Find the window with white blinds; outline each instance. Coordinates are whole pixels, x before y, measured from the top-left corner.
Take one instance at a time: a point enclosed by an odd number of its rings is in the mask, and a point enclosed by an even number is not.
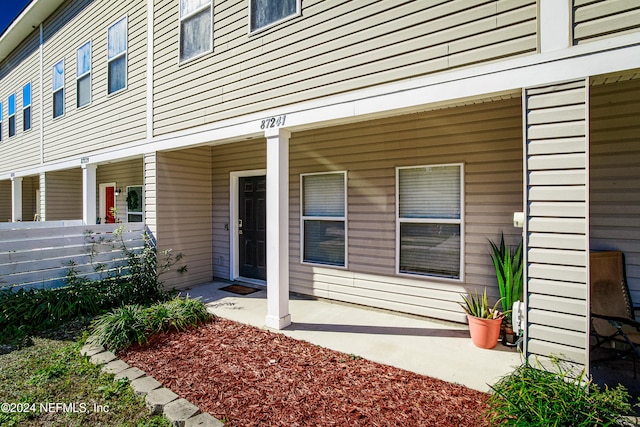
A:
[[[434,276],[455,279],[462,279],[462,225],[463,187],[463,164],[454,164],[401,168],[397,168],[397,227],[398,271],[404,273]]]
[[[340,266],[346,266],[346,172],[301,175],[301,187],[302,191],[301,204],[301,216],[302,252],[301,257],[303,262]]]

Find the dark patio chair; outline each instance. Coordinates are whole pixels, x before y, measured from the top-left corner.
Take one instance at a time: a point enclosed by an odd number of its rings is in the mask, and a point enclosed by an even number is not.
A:
[[[636,358],[640,358],[640,322],[635,320],[635,312],[630,295],[626,279],[623,253],[619,251],[604,251],[602,252],[591,252],[590,257],[591,303],[591,332],[596,340],[594,347],[602,347],[606,344],[616,351],[617,357],[633,356],[634,378],[636,378]]]

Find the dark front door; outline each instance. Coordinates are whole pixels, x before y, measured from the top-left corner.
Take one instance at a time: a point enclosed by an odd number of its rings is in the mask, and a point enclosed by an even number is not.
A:
[[[239,272],[242,277],[266,280],[266,176],[257,176],[255,177],[239,177],[239,222],[238,226],[239,234]]]

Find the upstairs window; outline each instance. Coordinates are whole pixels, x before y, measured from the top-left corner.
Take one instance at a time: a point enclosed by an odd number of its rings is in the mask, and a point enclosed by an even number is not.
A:
[[[107,80],[108,90],[108,94],[110,94],[126,88],[127,84],[127,18],[125,17],[120,20],[108,28],[108,75]]]
[[[3,105],[0,101],[0,141],[2,141],[3,134],[2,130],[3,132]]]
[[[13,137],[16,133],[16,129],[15,106],[15,94],[11,94],[8,99],[8,107],[9,129],[9,137]]]
[[[397,170],[397,213],[397,242],[399,266],[397,271],[404,273],[433,276],[460,280],[462,276],[462,244],[463,168],[461,164],[402,168]]]
[[[89,41],[76,50],[76,85],[77,107],[79,108],[89,104],[91,101],[91,42]]]
[[[28,131],[31,127],[31,83],[27,83],[23,88],[23,131]]]
[[[212,25],[212,0],[180,0],[180,61],[184,61],[212,51],[213,40]]]
[[[61,117],[64,113],[64,60],[61,60],[53,66],[53,118]]]
[[[260,31],[291,17],[300,15],[301,5],[299,0],[250,0],[250,32]]]
[[[301,200],[302,248],[302,262],[330,265],[345,267],[346,263],[346,172],[301,175],[302,196]]]

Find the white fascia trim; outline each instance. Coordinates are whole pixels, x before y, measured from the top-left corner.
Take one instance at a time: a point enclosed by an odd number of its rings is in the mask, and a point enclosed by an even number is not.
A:
[[[483,65],[414,78],[310,101],[221,121],[206,125],[84,154],[93,163],[111,161],[140,156],[152,152],[189,148],[204,144],[216,145],[252,138],[264,138],[264,130],[260,127],[262,119],[286,115],[286,128],[293,131],[364,120],[395,114],[420,111],[439,104],[456,100],[493,94],[519,91],[523,88],[536,86],[632,69],[640,68],[640,32],[554,51],[526,56]],[[80,166],[80,157],[13,173],[14,176],[26,176],[48,171]],[[10,173],[0,174],[0,180],[10,178]]]

